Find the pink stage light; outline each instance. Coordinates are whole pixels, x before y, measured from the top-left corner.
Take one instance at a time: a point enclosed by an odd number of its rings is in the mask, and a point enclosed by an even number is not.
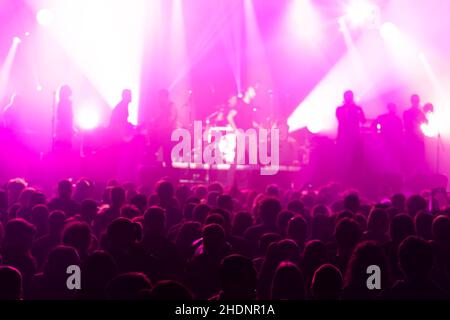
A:
[[[390,22],[387,22],[383,24],[380,29],[380,33],[383,38],[389,40],[394,40],[400,37],[401,35],[399,30],[397,26],[394,24]]]
[[[307,126],[308,131],[313,134],[317,134],[321,132],[323,129],[322,124],[320,120],[321,119],[315,119],[311,121]]]
[[[292,46],[300,48],[303,52],[306,49],[314,52],[321,47],[325,39],[324,19],[317,7],[312,0],[295,0],[290,2],[290,3],[286,10],[286,15],[284,19],[284,34],[288,36]]]
[[[69,57],[81,70],[105,101],[112,109],[118,102],[118,97],[124,88],[131,88],[134,97],[129,109],[130,116],[129,121],[137,125],[142,65],[142,57],[144,50],[144,44],[146,37],[151,37],[159,22],[161,0],[135,0],[131,1],[117,0],[38,0],[29,0],[30,4],[38,12],[36,17],[39,23],[48,26],[45,30],[60,44]],[[81,79],[77,78],[64,79],[64,81],[72,83],[80,83]],[[43,5],[52,10],[42,9]],[[90,97],[77,97],[85,100]],[[83,94],[80,89],[79,94]]]
[[[10,76],[13,64],[15,59],[19,44],[21,43],[21,39],[17,36],[13,38],[11,46],[7,54],[6,58],[0,68],[0,99],[4,98],[7,89]]]
[[[36,19],[39,24],[45,26],[51,25],[54,19],[54,16],[52,11],[44,8],[39,10],[36,15]]]
[[[100,118],[99,114],[95,107],[95,106],[90,105],[86,105],[86,106],[79,108],[76,112],[76,121],[78,126],[83,130],[91,130],[96,128],[99,126]]]
[[[350,3],[346,9],[346,14],[345,16],[351,26],[356,27],[364,26],[365,25],[369,26],[377,24],[379,19],[380,11],[379,7],[373,3],[363,0],[355,0]]]

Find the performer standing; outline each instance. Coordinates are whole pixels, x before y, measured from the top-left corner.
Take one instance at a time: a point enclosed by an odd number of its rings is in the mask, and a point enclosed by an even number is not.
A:
[[[6,106],[1,115],[3,126],[12,132],[19,134],[24,134],[27,128],[25,117],[26,111],[22,96],[18,94],[14,94],[11,98],[10,103]]]
[[[60,149],[72,149],[72,141],[74,132],[73,125],[73,118],[72,99],[71,101],[72,94],[72,90],[70,86],[66,85],[62,85],[59,89],[58,95],[58,99],[56,109],[56,122],[54,138],[54,146]]]
[[[397,105],[394,103],[388,103],[387,108],[388,112],[379,116],[375,121],[376,129],[379,133],[382,140],[388,157],[389,163],[392,167],[398,168],[401,164],[403,146],[402,145],[403,129],[403,125],[401,117],[397,113]]]
[[[253,114],[253,110],[250,104],[246,103],[243,99],[235,96],[229,99],[229,106],[230,110],[227,116],[227,120],[234,130],[240,129],[244,130],[244,132],[248,129],[255,127],[253,121],[254,116]]]
[[[126,135],[129,130],[131,126],[128,121],[129,113],[129,105],[132,100],[132,93],[130,89],[125,89],[122,93],[122,99],[113,110],[111,115],[110,122],[110,127],[113,131],[115,135],[117,135],[122,138]]]
[[[337,142],[339,161],[343,167],[339,171],[342,175],[343,182],[353,183],[357,177],[361,174],[363,167],[363,158],[364,154],[363,149],[363,145],[361,133],[361,125],[365,123],[366,119],[362,108],[355,103],[354,99],[354,95],[352,91],[346,91],[344,94],[344,104],[336,109],[336,117],[338,121],[338,129]]]
[[[424,168],[425,164],[425,144],[424,135],[422,131],[422,125],[428,122],[427,121],[426,117],[420,106],[420,98],[417,94],[411,95],[411,107],[404,112],[403,116],[405,131],[405,139],[407,158],[408,159],[406,167],[408,171],[407,173],[416,173]]]

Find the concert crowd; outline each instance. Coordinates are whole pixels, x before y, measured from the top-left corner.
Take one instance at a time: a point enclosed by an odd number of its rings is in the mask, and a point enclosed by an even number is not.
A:
[[[206,184],[179,184],[164,176],[150,191],[135,184],[110,180],[103,191],[95,182],[82,178],[76,181],[62,180],[55,184],[55,194],[46,194],[20,177],[2,183],[0,194],[0,299],[51,300],[145,299],[160,300],[372,300],[406,300],[447,299],[450,288],[450,222],[446,196],[429,190],[414,195],[396,194],[376,202],[353,190],[347,190],[338,183],[330,183],[317,189],[293,190],[269,184],[262,193],[234,185],[228,188],[217,182]],[[80,266],[81,274],[80,287],[74,290],[67,285],[67,267]],[[367,285],[370,276],[367,272],[368,266],[378,266],[380,273],[376,289]]]

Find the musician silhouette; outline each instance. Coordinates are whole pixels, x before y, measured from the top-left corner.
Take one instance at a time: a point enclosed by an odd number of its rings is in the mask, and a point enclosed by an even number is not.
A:
[[[116,106],[113,110],[111,116],[109,125],[113,132],[119,136],[122,137],[125,135],[130,127],[130,124],[128,120],[129,114],[129,105],[132,100],[132,91],[128,89],[122,90],[122,98],[120,102]]]
[[[428,122],[427,121],[426,117],[422,109],[421,110],[420,98],[417,94],[411,95],[411,107],[404,112],[403,116],[405,131],[405,143],[407,147],[407,158],[408,160],[406,165],[407,173],[413,174],[417,173],[423,169],[425,165],[425,144],[424,135],[422,131],[422,125]]]
[[[27,128],[25,118],[25,113],[26,111],[22,95],[17,94],[13,94],[11,98],[10,102],[5,108],[2,114],[2,120],[4,127],[12,132],[17,133],[23,133]]]
[[[241,129],[245,131],[250,128],[254,128],[253,118],[254,118],[253,112],[253,108],[240,97],[233,96],[229,101],[230,110],[227,116],[228,121],[234,130]]]
[[[394,103],[389,103],[387,106],[387,113],[381,115],[375,120],[376,130],[379,134],[383,142],[386,151],[386,155],[389,161],[390,167],[395,168],[399,168],[402,162],[403,144],[403,125],[401,117],[397,114],[397,105]]]
[[[342,181],[351,184],[356,181],[363,168],[363,146],[361,134],[361,125],[365,123],[366,119],[362,108],[355,103],[354,98],[354,94],[351,90],[344,92],[344,103],[336,109],[336,117],[338,121],[338,131],[337,142],[339,162],[342,166],[339,170]]]

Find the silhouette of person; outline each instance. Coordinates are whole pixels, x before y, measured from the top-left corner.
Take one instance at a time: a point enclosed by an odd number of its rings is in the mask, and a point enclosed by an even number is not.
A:
[[[10,103],[5,107],[2,113],[2,118],[4,127],[15,133],[23,133],[27,128],[25,118],[24,119],[25,113],[25,107],[22,95],[15,94],[11,96]]]
[[[314,300],[339,300],[343,284],[342,274],[336,267],[330,264],[324,264],[317,269],[314,274],[311,285],[311,295]]]
[[[72,141],[74,133],[73,113],[72,100],[71,101],[72,94],[72,90],[70,86],[66,85],[62,85],[58,91],[58,100],[56,110],[55,121],[56,119],[55,128],[55,143],[59,148],[64,149],[70,149],[72,146]]]
[[[67,300],[75,298],[75,291],[71,290],[67,287],[67,268],[72,265],[79,265],[80,261],[77,252],[74,248],[66,246],[58,246],[51,251],[45,264],[43,273],[36,274],[33,278],[32,286],[30,295],[33,299],[46,300]]]
[[[348,265],[345,276],[344,287],[341,298],[345,300],[369,300],[377,298],[381,293],[381,289],[390,287],[390,271],[388,267],[388,263],[383,249],[374,242],[366,241],[359,244],[354,250]],[[367,285],[367,268],[373,265],[378,266],[381,272],[380,289],[369,289]]]
[[[151,291],[150,298],[157,301],[189,301],[193,299],[192,294],[185,286],[178,282],[171,280],[164,280],[159,282],[155,285]]]
[[[49,202],[48,207],[50,211],[59,210],[64,211],[67,217],[71,217],[80,212],[80,204],[73,200],[72,197],[73,188],[71,180],[61,180],[58,184],[58,196],[54,198]]]
[[[188,283],[194,295],[198,299],[208,299],[218,292],[220,288],[220,283],[219,278],[221,261],[225,255],[225,246],[226,248],[225,233],[223,227],[217,224],[209,224],[204,227],[203,232],[203,253],[196,256],[187,264],[185,275],[186,279],[186,283]]]
[[[140,295],[143,290],[151,290],[152,286],[150,279],[146,275],[142,273],[136,272],[130,272],[128,273],[123,273],[118,275],[111,280],[107,286],[106,290],[107,294],[107,298],[110,300],[135,300],[139,299]]]
[[[433,265],[433,248],[431,244],[425,240],[414,236],[410,236],[401,243],[399,248],[398,255],[400,266],[404,274],[404,279],[400,280],[390,289],[384,293],[383,298],[393,300],[437,300],[448,299],[448,294],[435,283],[431,280],[431,272]]]
[[[165,233],[165,222],[166,218],[165,214],[165,210],[159,207],[153,206],[146,210],[144,215],[143,236],[141,244],[147,254],[152,255],[158,258],[162,266],[163,272],[166,279],[177,279],[180,275],[181,272],[180,267],[180,258],[175,244],[166,238]]]
[[[9,300],[18,300],[22,299],[22,277],[20,272],[16,269],[12,267],[6,266],[0,266],[0,301]]]
[[[401,117],[397,113],[397,105],[394,103],[388,103],[387,108],[388,112],[379,116],[375,122],[377,132],[379,133],[384,145],[386,152],[390,159],[389,163],[396,166],[397,168],[401,165],[402,145],[403,129],[403,125]]]
[[[246,130],[254,127],[253,118],[254,118],[253,113],[253,109],[250,104],[246,103],[243,99],[235,96],[229,99],[230,110],[227,116],[227,120],[233,129],[236,130],[240,129],[246,131]]]
[[[420,98],[417,94],[411,95],[411,107],[404,112],[403,116],[405,132],[405,143],[407,147],[407,160],[408,158],[407,167],[408,173],[416,173],[423,168],[425,160],[425,148],[424,135],[421,128],[423,124],[428,123],[424,113],[421,108],[420,102]]]
[[[94,251],[86,260],[82,266],[81,291],[81,298],[86,300],[90,299],[99,300],[106,299],[106,294],[105,290],[108,284],[117,274],[117,266],[112,256],[105,251]]]
[[[251,260],[243,256],[235,254],[228,256],[222,260],[219,271],[220,276],[221,290],[219,294],[211,298],[213,300],[252,300],[256,299],[256,295],[257,275]]]
[[[291,262],[285,261],[280,263],[275,272],[272,285],[272,289],[271,296],[273,300],[305,300],[306,298],[305,282],[301,270],[294,264]]]
[[[122,93],[122,100],[116,105],[111,114],[110,121],[109,125],[113,132],[120,137],[123,137],[127,132],[130,127],[130,123],[128,122],[129,114],[129,105],[132,100],[132,93],[130,89],[125,89]]]
[[[2,247],[1,249],[2,263],[18,269],[22,275],[23,287],[25,295],[29,292],[29,288],[32,276],[33,276],[36,270],[36,265],[35,260],[30,251],[31,251],[33,240],[35,233],[35,227],[24,220],[20,219],[12,219],[6,224],[4,237]]]
[[[363,157],[363,147],[361,133],[361,125],[365,123],[366,119],[362,108],[355,103],[354,98],[354,93],[349,90],[344,93],[344,104],[336,109],[336,117],[338,121],[338,125],[337,144],[339,156],[344,169],[340,171],[342,175],[341,178],[345,182],[352,183],[358,176],[362,169]]]

